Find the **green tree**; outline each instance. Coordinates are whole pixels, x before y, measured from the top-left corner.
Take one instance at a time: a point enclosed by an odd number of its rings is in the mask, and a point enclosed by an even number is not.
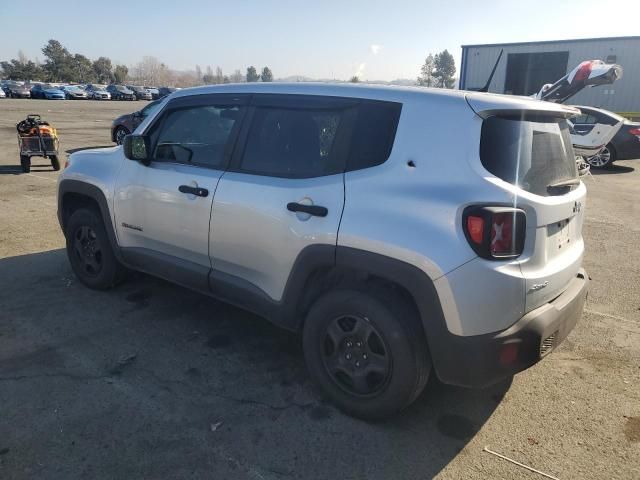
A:
[[[113,71],[113,75],[116,83],[121,84],[125,83],[128,73],[128,68],[124,65],[116,65],[116,66]]]
[[[446,49],[440,53],[435,55],[434,62],[434,70],[433,74],[435,79],[435,86],[442,88],[453,88],[455,81],[455,72],[456,74],[455,62],[453,57]]]
[[[425,62],[421,68],[421,75],[417,78],[417,82],[419,86],[433,87],[435,84],[435,80],[434,75],[435,65],[434,58],[433,54],[429,53],[425,60]]]
[[[3,73],[3,77],[12,80],[45,80],[45,74],[42,68],[32,61],[26,60],[23,62],[18,59],[11,59],[13,60],[0,62],[0,66]]]
[[[272,82],[273,80],[273,74],[271,70],[266,66],[262,69],[261,78],[263,82]]]
[[[71,69],[73,77],[72,81],[83,83],[88,83],[93,82],[95,78],[95,74],[93,68],[92,62],[88,58],[83,55],[79,54],[75,54],[71,60]]]
[[[113,83],[114,77],[112,70],[112,64],[110,59],[106,57],[100,57],[93,62],[93,68],[96,79],[98,83]]]
[[[359,83],[360,81],[359,77],[357,76],[352,76],[350,80],[349,79],[350,83]]]
[[[251,66],[247,68],[246,81],[249,82],[257,82],[260,78],[254,66]]]
[[[57,40],[52,39],[41,49],[46,59],[43,68],[49,81],[72,81],[74,76],[73,67],[73,57],[65,47]]]

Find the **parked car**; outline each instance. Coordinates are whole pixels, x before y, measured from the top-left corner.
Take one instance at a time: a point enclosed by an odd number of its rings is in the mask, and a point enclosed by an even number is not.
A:
[[[133,132],[142,121],[156,110],[161,103],[161,100],[157,100],[149,103],[141,110],[133,113],[120,116],[113,121],[111,129],[111,140],[121,146],[125,136]]]
[[[152,94],[146,89],[142,86],[137,86],[127,85],[128,89],[134,92],[135,98],[137,100],[152,100]]]
[[[38,99],[46,99],[51,100],[55,99],[59,100],[63,100],[66,98],[65,94],[66,93],[59,88],[55,87],[50,84],[43,84],[37,83],[32,86],[31,91],[31,98]]]
[[[106,90],[106,86],[97,84],[90,84],[86,86],[85,91],[87,92],[88,98],[95,100],[111,100],[111,94]]]
[[[124,279],[126,268],[145,271],[252,311],[285,328],[302,333],[302,343],[309,374],[341,409],[362,418],[381,418],[392,414],[414,402],[432,373],[446,384],[483,387],[531,366],[553,351],[575,326],[583,310],[589,279],[581,265],[584,249],[582,234],[586,188],[578,177],[566,119],[580,112],[571,107],[531,99],[471,92],[342,85],[280,84],[240,84],[182,90],[163,102],[118,148],[72,153],[58,184],[58,214],[71,266],[79,281],[94,289],[109,289]]]
[[[158,88],[154,87],[145,87],[148,92],[152,95],[152,100],[155,100],[160,98]]]
[[[6,98],[6,94],[5,92],[1,87],[0,89],[0,98]]]
[[[87,99],[88,95],[86,91],[81,88],[77,85],[66,85],[59,88],[64,92],[67,99]]]
[[[7,83],[5,89],[4,88],[5,93],[8,97],[15,98],[31,98],[31,93],[30,89],[19,82],[13,82],[11,83]]]
[[[635,159],[640,159],[640,122],[632,122],[612,112],[594,107],[578,106],[582,113],[577,117],[572,120],[574,124],[574,129],[578,134],[585,135],[589,134],[595,129],[602,125],[612,125],[622,121],[621,127],[600,153],[585,159],[592,168],[609,168],[616,160]]]
[[[160,87],[158,90],[158,98],[162,98],[169,95],[174,92],[178,90],[177,88],[167,87]]]
[[[135,100],[136,98],[134,92],[126,87],[122,85],[118,85],[112,84],[107,87],[107,91],[111,94],[111,98],[114,100]]]

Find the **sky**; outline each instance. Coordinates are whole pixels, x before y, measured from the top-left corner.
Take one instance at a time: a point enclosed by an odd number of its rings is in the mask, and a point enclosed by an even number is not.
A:
[[[73,53],[80,53],[92,59],[105,56],[131,67],[146,55],[155,56],[174,70],[194,70],[197,63],[204,71],[207,65],[220,66],[225,74],[253,65],[260,70],[264,66],[270,66],[276,79],[296,75],[320,79],[347,79],[354,75],[366,80],[415,79],[427,54],[447,49],[453,54],[459,69],[462,44],[473,44],[634,35],[639,35],[640,2],[611,0],[539,0],[535,2],[497,1],[331,0],[313,1],[261,0],[192,1],[138,0],[131,2],[92,2],[67,0],[31,8],[28,3],[0,0],[0,60],[15,59],[20,48],[31,59],[43,60],[41,49],[50,38],[57,39]]]

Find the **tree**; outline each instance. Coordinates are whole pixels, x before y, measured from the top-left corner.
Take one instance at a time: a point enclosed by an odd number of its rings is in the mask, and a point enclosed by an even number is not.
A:
[[[136,78],[138,82],[146,86],[162,86],[168,84],[170,75],[168,68],[155,57],[151,56],[144,56],[143,59],[132,68],[132,76]]]
[[[453,56],[446,49],[434,57],[434,70],[433,74],[436,81],[435,85],[441,88],[453,88],[455,81],[455,72],[456,74],[455,62]]]
[[[224,76],[221,67],[217,66],[216,69],[216,73],[214,77],[214,84],[220,84],[224,83]]]
[[[20,59],[11,59],[13,60],[0,62],[0,66],[3,72],[4,77],[11,80],[45,80],[45,73],[40,66],[32,61],[26,61],[26,63],[21,63]]]
[[[83,83],[88,83],[93,82],[95,78],[95,74],[93,68],[92,62],[88,58],[83,55],[79,54],[75,54],[71,60],[71,70],[73,74],[73,81]]]
[[[106,57],[100,57],[93,62],[93,68],[96,79],[98,83],[112,83],[114,79],[114,76],[112,72],[112,64],[110,59]]]
[[[350,80],[350,83],[359,83],[360,81],[359,77],[357,76],[352,76]]]
[[[197,83],[198,85],[202,83],[203,79],[202,71],[200,66],[198,65],[196,65],[195,70],[195,74],[197,79]]]
[[[254,66],[249,66],[247,69],[246,77],[246,81],[249,82],[257,82],[260,78]]]
[[[43,68],[49,81],[73,81],[72,56],[68,50],[57,40],[52,39],[41,49],[46,59]]]
[[[128,74],[128,68],[124,65],[116,65],[116,66],[113,72],[113,75],[116,83],[121,84],[125,82]]]
[[[261,78],[263,82],[272,82],[273,80],[273,75],[271,70],[266,66],[262,69]]]
[[[434,71],[435,67],[434,62],[434,58],[433,54],[429,53],[425,60],[425,62],[421,68],[421,75],[417,79],[418,85],[422,86],[431,87],[435,85]]]
[[[232,75],[230,77],[230,82],[233,83],[240,83],[242,82],[244,78],[240,70],[238,69],[236,69]]]
[[[211,67],[212,66],[207,66],[206,73],[203,77],[203,82],[206,84],[210,84],[214,83],[214,78],[213,71]]]

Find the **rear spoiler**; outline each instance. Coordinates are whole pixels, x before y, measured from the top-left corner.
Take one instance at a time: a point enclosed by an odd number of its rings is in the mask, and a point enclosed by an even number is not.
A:
[[[581,114],[580,110],[574,107],[570,107],[554,103],[536,100],[526,97],[510,96],[476,93],[469,93],[464,96],[471,109],[479,116],[484,119],[494,116],[510,118],[516,118],[535,121],[536,119],[547,118],[561,118],[565,119]]]

